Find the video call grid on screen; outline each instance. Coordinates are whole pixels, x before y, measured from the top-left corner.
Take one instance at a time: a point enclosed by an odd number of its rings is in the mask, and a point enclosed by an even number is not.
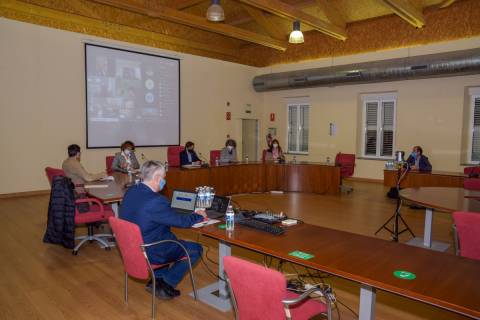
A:
[[[180,60],[173,58],[86,43],[85,48],[86,110],[87,120],[87,148],[118,148],[124,140],[132,140],[138,147],[147,146],[158,146],[179,145],[180,139]]]

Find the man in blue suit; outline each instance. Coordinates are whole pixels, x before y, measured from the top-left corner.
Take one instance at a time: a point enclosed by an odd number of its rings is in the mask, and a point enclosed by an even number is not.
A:
[[[164,166],[159,161],[148,161],[140,168],[143,182],[130,187],[124,197],[121,208],[120,217],[139,226],[145,243],[150,243],[163,240],[176,240],[183,244],[189,253],[192,265],[196,263],[202,254],[202,246],[198,243],[180,240],[171,232],[170,227],[189,228],[194,224],[201,221],[205,218],[205,213],[178,214],[170,207],[170,203],[166,197],[158,193],[163,189],[166,183],[166,174]],[[188,261],[182,260],[174,263],[169,267],[162,268],[155,271],[155,275],[157,287],[155,292],[160,299],[170,299],[181,294],[175,288],[188,270]],[[174,243],[165,243],[154,246],[148,247],[146,252],[151,263],[156,264],[163,264],[180,259],[186,255],[181,247]],[[146,290],[151,290],[151,284],[148,284]]]
[[[180,154],[180,166],[196,164],[201,164],[201,160],[198,157],[194,149],[195,146],[193,142],[189,141],[185,144],[185,150],[183,150]]]
[[[430,171],[432,170],[432,166],[429,161],[428,157],[426,157],[423,153],[423,149],[419,146],[414,146],[412,150],[412,152],[408,158],[407,161],[410,166],[412,170],[426,171]]]

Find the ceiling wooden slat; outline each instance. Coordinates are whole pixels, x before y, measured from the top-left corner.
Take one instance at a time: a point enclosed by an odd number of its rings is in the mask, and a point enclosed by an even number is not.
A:
[[[281,32],[281,28],[280,30],[277,25],[266,17],[263,11],[259,9],[246,5],[241,4],[243,7],[252,18],[272,37],[280,40],[286,38],[286,35]]]
[[[416,8],[407,0],[382,0],[384,4],[400,17],[416,28],[422,28],[425,24],[425,20],[422,12]]]
[[[300,20],[304,24],[309,26],[323,33],[340,40],[346,40],[347,36],[345,29],[319,19],[279,0],[238,0],[241,2],[271,13],[290,20]]]
[[[180,0],[175,2],[173,7],[178,10],[180,10],[188,8],[196,5],[200,3],[206,1],[204,0]]]
[[[439,8],[445,8],[453,4],[456,0],[444,0],[443,2],[439,4]]]
[[[128,1],[116,0],[93,0],[95,2],[134,12],[180,24],[185,25],[203,30],[254,43],[282,51],[285,51],[287,47],[287,42],[274,39],[270,37],[232,26],[220,23],[215,23],[209,22],[204,18],[160,5],[156,5],[155,8],[146,8],[145,6]]]
[[[327,2],[326,0],[316,0],[316,3],[319,8],[325,15],[329,21],[330,22],[335,25],[345,28],[346,24],[346,22],[345,18],[338,9],[334,7],[332,2],[328,3]]]

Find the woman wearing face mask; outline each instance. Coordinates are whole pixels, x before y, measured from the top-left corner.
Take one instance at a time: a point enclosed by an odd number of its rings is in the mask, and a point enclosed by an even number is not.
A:
[[[225,144],[225,146],[221,151],[220,157],[219,161],[222,163],[230,163],[235,162],[237,161],[236,144],[235,140],[231,139],[228,139]]]
[[[417,146],[413,147],[412,152],[409,157],[408,156],[407,162],[412,170],[426,171],[430,171],[432,170],[432,166],[429,161],[427,156],[423,155],[423,150],[420,146]]]
[[[112,163],[112,170],[119,172],[126,173],[133,170],[139,169],[139,164],[134,152],[135,146],[132,141],[125,141],[121,146],[121,152],[116,153],[114,159]]]
[[[265,158],[266,161],[270,161],[283,162],[285,159],[282,149],[279,144],[278,140],[277,139],[273,139],[270,147],[267,151]]]
[[[185,144],[185,150],[183,150],[180,154],[180,166],[196,164],[201,164],[201,160],[198,157],[194,149],[195,146],[193,142],[189,141]]]

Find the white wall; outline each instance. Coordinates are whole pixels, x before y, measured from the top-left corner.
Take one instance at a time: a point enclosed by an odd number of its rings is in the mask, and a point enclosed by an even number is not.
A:
[[[115,149],[85,150],[85,108],[84,57],[83,40],[90,39],[113,45],[118,44],[142,51],[142,47],[21,22],[0,18],[0,85],[1,89],[0,100],[0,194],[48,189],[48,184],[43,170],[47,166],[59,167],[66,156],[66,147],[73,142],[82,146],[82,162],[88,171],[97,172],[105,169],[105,155],[114,154]],[[259,117],[262,96],[253,92],[251,80],[256,72],[256,68],[195,56],[163,51],[148,48],[147,51],[180,56],[181,60],[181,142],[189,140],[196,142],[196,148],[209,158],[209,150],[223,146],[227,134],[241,140],[241,119],[246,104],[251,104],[253,113],[248,117]],[[166,160],[166,148],[139,148],[137,154],[143,153],[152,159]],[[232,121],[225,121],[225,114],[227,110],[232,112]],[[231,107],[225,107],[228,100]]]

